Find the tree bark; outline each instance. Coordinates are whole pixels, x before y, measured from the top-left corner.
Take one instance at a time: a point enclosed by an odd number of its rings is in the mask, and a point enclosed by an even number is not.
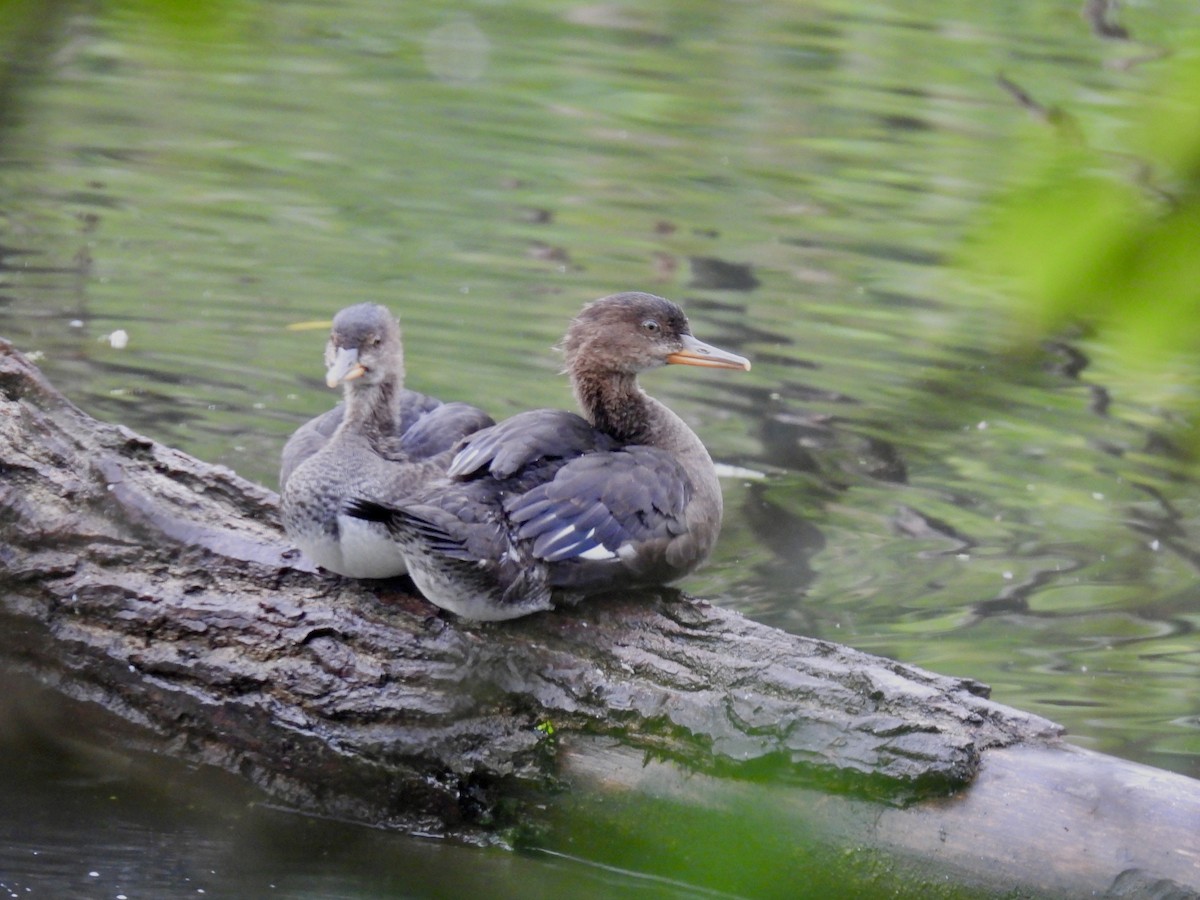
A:
[[[789,822],[798,798],[826,797],[832,808],[890,810],[888,816],[945,815],[949,797],[974,797],[977,775],[999,768],[1000,748],[1032,748],[1055,755],[1060,728],[1045,720],[992,702],[977,681],[945,677],[820,640],[786,634],[670,590],[597,598],[573,608],[492,625],[474,625],[441,613],[396,583],[358,583],[315,572],[290,548],[278,522],[277,497],[269,491],[118,426],[99,423],[69,403],[10,345],[0,340],[0,659],[73,701],[100,707],[113,741],[230,771],[296,809],[413,832],[509,840],[513,824],[554,823],[557,812],[613,791],[639,790],[651,773],[686,773],[714,791],[751,794]],[[1183,884],[1200,885],[1200,854],[1166,874]],[[914,842],[903,826],[878,844],[893,855]],[[1195,782],[1180,778],[1170,791],[1192,800],[1190,826],[1200,801]]]

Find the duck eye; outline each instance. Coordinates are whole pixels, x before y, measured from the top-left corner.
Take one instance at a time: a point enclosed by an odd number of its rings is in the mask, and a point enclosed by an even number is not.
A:
[[[647,332],[653,334],[659,332],[661,327],[657,321],[653,319],[648,319],[643,322],[641,327]]]

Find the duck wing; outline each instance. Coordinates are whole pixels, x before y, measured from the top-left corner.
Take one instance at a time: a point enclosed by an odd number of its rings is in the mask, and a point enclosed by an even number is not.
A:
[[[341,423],[345,411],[340,403],[332,409],[302,424],[291,436],[286,443],[281,453],[281,466],[279,480],[279,490],[281,494],[287,482],[298,466],[325,446]]]
[[[656,544],[664,547],[674,537],[685,532],[684,512],[694,490],[691,481],[682,465],[670,453],[654,447],[634,445],[614,451],[587,454],[566,463],[550,479],[517,496],[509,496],[503,507],[519,541],[531,541],[533,557],[552,563],[568,560],[622,560],[636,567],[638,549]]]
[[[439,399],[406,388],[401,391],[399,407],[399,416],[395,424],[393,434],[398,437],[404,434],[426,416],[434,412],[444,405]]]
[[[615,448],[616,441],[596,429],[579,415],[562,410],[540,409],[517,414],[496,425],[464,437],[447,473],[453,478],[468,478],[485,472],[498,479],[507,479],[544,460],[572,459],[585,453]]]
[[[410,459],[426,459],[450,450],[463,438],[481,429],[494,425],[494,421],[483,410],[464,402],[452,402],[439,405],[421,415],[403,432],[398,442],[398,451]]]

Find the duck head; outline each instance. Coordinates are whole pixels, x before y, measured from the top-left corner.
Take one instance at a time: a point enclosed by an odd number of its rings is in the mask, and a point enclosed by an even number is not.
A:
[[[692,336],[686,315],[678,305],[659,296],[638,292],[627,292],[606,297],[588,304],[573,320],[560,346],[564,353],[567,373],[577,376],[587,373],[632,375],[668,364],[676,364],[727,369],[750,370],[751,364],[746,358],[710,345]]]
[[[385,307],[376,304],[364,303],[344,308],[334,318],[331,333],[325,350],[326,384],[330,387],[377,384],[390,376],[403,375],[403,354],[400,328],[398,322]]]

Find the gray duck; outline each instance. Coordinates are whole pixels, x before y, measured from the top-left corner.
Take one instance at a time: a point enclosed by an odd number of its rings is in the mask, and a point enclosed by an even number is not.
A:
[[[494,421],[479,409],[464,403],[446,403],[405,388],[402,339],[398,322],[384,306],[366,303],[344,308],[335,317],[325,351],[326,385],[343,390],[344,402],[299,427],[282,451],[280,482],[282,520],[287,533],[298,548],[316,564],[338,574],[361,578],[385,578],[405,573],[405,560],[385,527],[343,514],[342,508],[348,498],[365,496],[395,503],[445,472],[457,440]]]

